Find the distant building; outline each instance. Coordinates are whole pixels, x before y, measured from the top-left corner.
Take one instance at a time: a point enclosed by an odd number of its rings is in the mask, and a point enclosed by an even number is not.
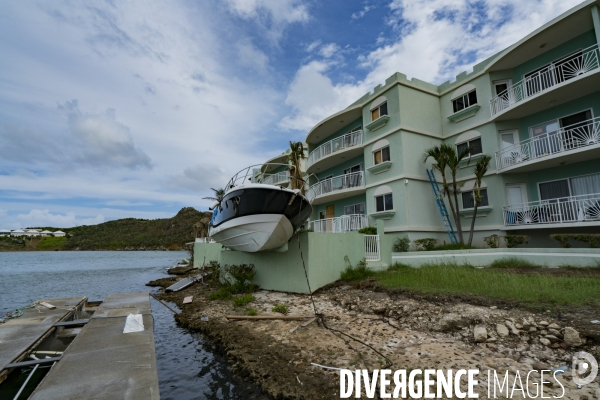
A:
[[[11,231],[6,229],[0,229],[0,237],[9,236],[11,235]]]
[[[40,232],[40,236],[46,237],[47,236],[52,236],[53,232],[51,231],[45,230]]]
[[[62,231],[58,230],[58,231],[53,232],[53,236],[56,237],[65,237],[66,235],[66,233]]]
[[[11,236],[16,237],[25,236],[26,234],[23,230],[17,229],[18,230],[14,230],[11,232]]]

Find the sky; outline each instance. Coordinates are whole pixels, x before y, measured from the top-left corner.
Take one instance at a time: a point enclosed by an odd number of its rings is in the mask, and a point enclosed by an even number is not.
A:
[[[580,2],[571,0],[216,0],[127,1],[32,0],[3,2],[0,18],[0,230],[40,226],[70,227],[129,217],[151,219],[172,217],[182,206],[206,210],[211,201],[203,200],[241,168],[261,163],[289,148],[289,141],[301,141],[318,121],[344,108],[398,71],[435,84],[441,84],[508,46]]]

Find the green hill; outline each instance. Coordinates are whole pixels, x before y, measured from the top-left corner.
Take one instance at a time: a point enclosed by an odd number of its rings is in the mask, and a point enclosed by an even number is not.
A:
[[[63,241],[55,240],[61,238],[42,238],[40,243],[36,246],[38,250],[64,249],[69,250],[110,250],[175,249],[183,248],[185,243],[194,241],[194,232],[193,225],[206,217],[210,218],[211,212],[202,212],[190,207],[182,208],[173,218],[149,220],[129,218],[105,222],[101,224],[60,229],[67,233],[67,239]],[[44,229],[56,230],[56,228],[42,227]]]

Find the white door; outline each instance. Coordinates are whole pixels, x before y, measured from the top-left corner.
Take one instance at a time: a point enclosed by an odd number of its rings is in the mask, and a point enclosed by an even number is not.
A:
[[[501,147],[500,156],[501,168],[507,167],[519,162],[523,159],[521,150],[520,146],[514,146],[519,143],[518,138],[518,132],[515,130],[512,131],[505,131],[499,133],[500,137],[500,149]]]
[[[496,96],[498,96],[496,103],[496,107],[498,112],[507,108],[514,103],[513,99],[514,97],[511,90],[512,82],[511,80],[504,80],[500,81],[494,81],[494,91]]]
[[[527,202],[527,199],[525,189],[525,184],[519,184],[517,185],[507,185],[507,198],[509,206],[520,206]]]
[[[508,206],[507,210],[504,212],[505,224],[510,225],[516,225],[531,222],[528,210],[526,192],[524,184],[506,185]]]

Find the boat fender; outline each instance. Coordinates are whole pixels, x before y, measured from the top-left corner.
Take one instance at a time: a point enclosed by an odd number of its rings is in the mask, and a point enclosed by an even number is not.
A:
[[[219,201],[216,201],[209,206],[209,210],[212,211],[218,204],[219,206]]]

